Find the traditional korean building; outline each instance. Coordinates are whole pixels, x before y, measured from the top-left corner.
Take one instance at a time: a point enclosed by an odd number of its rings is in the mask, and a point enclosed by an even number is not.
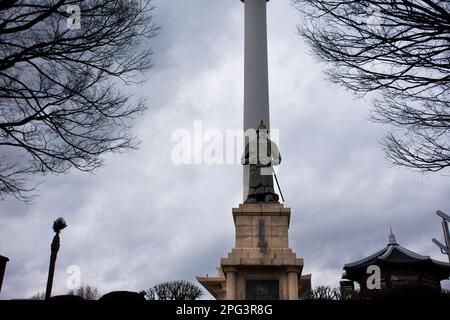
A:
[[[359,284],[361,292],[361,296],[374,296],[381,294],[401,285],[408,284],[415,284],[426,285],[441,290],[441,281],[449,279],[450,275],[450,263],[433,260],[428,256],[424,256],[411,251],[398,244],[396,238],[391,229],[387,246],[379,251],[365,258],[355,262],[349,263],[344,266],[343,282],[347,287],[355,281]],[[368,268],[373,265],[379,266],[381,275],[381,290],[369,290],[367,287],[367,280],[374,273],[368,272]]]

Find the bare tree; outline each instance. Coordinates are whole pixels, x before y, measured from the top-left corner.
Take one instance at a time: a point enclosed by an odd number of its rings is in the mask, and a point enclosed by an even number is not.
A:
[[[28,175],[39,173],[66,173],[71,167],[83,171],[91,171],[102,165],[102,155],[108,152],[119,152],[136,146],[135,140],[130,131],[132,119],[145,109],[145,101],[134,98],[123,90],[124,86],[142,81],[140,74],[150,68],[151,50],[147,41],[156,35],[157,27],[152,23],[153,0],[3,0],[0,6],[0,197],[13,196],[22,200],[30,199],[33,186],[28,186]]]
[[[314,289],[311,294],[311,298],[314,300],[341,300],[341,296],[338,288],[332,288],[328,286],[319,286],[315,288]]]
[[[99,293],[97,288],[88,285],[86,286],[82,286],[78,289],[74,290],[70,290],[67,294],[68,295],[73,295],[81,297],[86,300],[97,300],[99,296]]]
[[[45,292],[40,292],[42,293],[37,293],[33,295],[30,299],[31,300],[45,300]]]
[[[373,116],[374,120],[394,125],[396,129],[388,134],[382,142],[388,158],[395,164],[423,171],[437,171],[450,167],[450,62],[450,2],[438,0],[383,0],[379,1],[319,0],[293,0],[294,4],[305,15],[305,22],[298,28],[301,35],[308,43],[314,55],[320,60],[330,65],[327,74],[331,80],[361,95],[373,92],[374,111]]]
[[[201,289],[195,285],[187,281],[172,281],[158,284],[151,288],[145,291],[145,296],[147,300],[195,300],[201,297],[202,293]]]

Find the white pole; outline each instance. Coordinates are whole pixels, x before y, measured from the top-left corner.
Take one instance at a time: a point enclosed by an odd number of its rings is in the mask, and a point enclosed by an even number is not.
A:
[[[244,130],[257,128],[261,120],[270,128],[269,109],[268,61],[267,34],[266,0],[245,0],[245,39],[244,84]]]
[[[268,129],[270,128],[269,105],[268,65],[267,32],[267,25],[266,2],[269,0],[242,0],[245,5],[245,46],[244,69],[244,132],[251,128],[256,130],[261,120],[266,124]],[[244,165],[244,200],[246,199],[248,191],[249,167]]]

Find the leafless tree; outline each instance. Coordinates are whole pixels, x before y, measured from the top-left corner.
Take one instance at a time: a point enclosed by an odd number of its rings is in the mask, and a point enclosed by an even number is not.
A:
[[[102,165],[102,155],[109,152],[118,152],[137,146],[134,137],[131,133],[131,120],[145,109],[145,101],[133,97],[125,91],[124,86],[142,81],[142,73],[150,68],[151,52],[149,41],[156,33],[158,28],[154,25],[152,14],[154,8],[150,0],[1,0],[0,8],[0,197],[12,196],[25,201],[32,195],[33,186],[29,186],[28,176],[38,173],[64,173],[73,168],[83,171],[91,171]]]
[[[78,289],[74,290],[71,290],[66,294],[71,295],[75,295],[81,297],[86,300],[97,300],[99,296],[99,293],[97,288],[88,285],[86,286],[82,286]]]
[[[158,284],[151,288],[145,291],[145,296],[147,300],[195,300],[201,297],[202,293],[201,289],[195,285],[187,281],[172,281]]]
[[[45,300],[45,292],[40,292],[42,293],[37,293],[33,295],[30,299],[33,300]]]
[[[332,288],[328,286],[318,286],[312,291],[311,298],[314,300],[340,300],[341,298],[339,289],[335,288]]]
[[[370,93],[374,103],[373,114],[374,120],[394,125],[394,130],[388,134],[382,142],[388,158],[395,164],[415,169],[434,172],[450,167],[450,14],[450,2],[439,0],[382,0],[378,1],[322,0],[293,0],[295,6],[304,14],[305,20],[298,28],[301,35],[306,40],[315,56],[330,66],[327,73],[331,80],[361,95]]]

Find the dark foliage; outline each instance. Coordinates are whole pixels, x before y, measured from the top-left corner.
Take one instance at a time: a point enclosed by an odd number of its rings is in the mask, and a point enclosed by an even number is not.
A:
[[[158,284],[151,288],[145,291],[145,295],[148,300],[195,300],[201,297],[202,293],[201,289],[195,285],[187,281],[172,281]]]

